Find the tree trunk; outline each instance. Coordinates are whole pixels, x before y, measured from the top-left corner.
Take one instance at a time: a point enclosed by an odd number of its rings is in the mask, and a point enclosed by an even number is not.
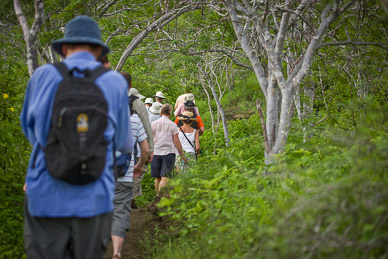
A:
[[[37,40],[37,36],[40,30],[41,25],[43,20],[44,5],[43,0],[35,0],[34,2],[35,12],[34,21],[30,29],[28,22],[24,14],[19,0],[14,0],[14,7],[15,13],[20,24],[22,28],[24,39],[26,43],[27,55],[27,64],[30,77],[39,65],[38,61]]]
[[[248,1],[230,0],[223,0],[224,4],[232,22],[235,33],[240,44],[251,64],[265,97],[267,111],[266,126],[270,151],[266,158],[267,163],[272,163],[272,155],[282,152],[286,144],[293,114],[292,102],[295,91],[300,85],[309,71],[320,41],[331,23],[335,21],[337,17],[348,9],[356,0],[344,3],[342,8],[340,7],[341,1],[327,1],[323,10],[315,9],[314,26],[311,25],[312,21],[307,20],[302,16],[310,9],[315,7],[315,0],[305,0],[297,1],[285,0],[283,6],[276,3],[271,3],[271,9],[278,10],[269,14],[263,13],[265,3],[255,1],[255,6]],[[303,24],[296,29],[303,29],[303,25],[308,25],[310,37],[291,38],[300,34],[289,33],[295,24]],[[293,52],[287,50],[283,45],[290,46],[299,44],[304,41],[305,46],[298,55],[298,59]],[[286,63],[289,71],[285,74],[284,63]],[[267,65],[267,79],[264,65]],[[281,17],[276,15],[276,13],[281,13]],[[296,9],[291,10],[292,6]]]
[[[201,85],[207,96],[208,103],[210,115],[211,116],[212,130],[213,134],[215,134],[215,129],[214,120],[213,113],[211,105],[211,101],[210,96],[204,84],[202,82]]]
[[[229,133],[225,115],[221,104],[217,94],[215,90],[215,88],[212,82],[207,73],[203,69],[200,64],[200,66],[199,67],[205,78],[208,82],[209,86],[211,89],[212,93],[217,105],[217,108],[220,114],[223,126],[224,135],[225,143],[226,147],[229,147]]]

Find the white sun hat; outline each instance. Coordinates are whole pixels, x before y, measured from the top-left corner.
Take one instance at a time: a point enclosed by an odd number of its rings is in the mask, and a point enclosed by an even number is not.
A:
[[[164,97],[162,92],[160,91],[158,91],[154,97],[156,97],[164,99],[167,97]]]
[[[194,103],[194,99],[195,99],[193,94],[192,93],[188,93],[185,97],[185,101],[193,101]]]
[[[146,97],[142,95],[138,92],[138,91],[137,89],[132,87],[132,89],[131,87],[128,93],[128,96],[133,95],[137,96],[139,99],[143,99]]]
[[[152,98],[146,98],[145,102],[143,103],[148,104],[153,104],[154,102]]]
[[[160,110],[162,106],[162,104],[158,102],[155,102],[151,104],[153,105],[149,108],[149,110],[150,112],[155,114],[159,114],[160,112]]]

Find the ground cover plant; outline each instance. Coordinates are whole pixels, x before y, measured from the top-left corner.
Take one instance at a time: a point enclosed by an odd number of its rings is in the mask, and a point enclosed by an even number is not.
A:
[[[288,145],[286,151],[277,157],[275,166],[267,167],[262,163],[257,163],[258,159],[255,155],[264,151],[250,148],[252,141],[261,137],[240,129],[249,125],[249,121],[242,120],[231,123],[231,134],[235,129],[239,134],[233,137],[235,148],[218,150],[217,154],[203,158],[190,171],[174,180],[170,199],[163,199],[159,205],[164,209],[163,214],[179,222],[180,237],[174,237],[157,258],[309,258],[335,257],[348,258],[377,258],[387,256],[388,251],[385,245],[388,240],[388,205],[386,201],[388,197],[386,172],[388,172],[388,131],[386,105],[367,104],[371,106],[363,117],[357,130],[345,132],[329,130],[324,128],[307,143],[300,141]],[[257,119],[252,118],[250,120],[258,123]]]

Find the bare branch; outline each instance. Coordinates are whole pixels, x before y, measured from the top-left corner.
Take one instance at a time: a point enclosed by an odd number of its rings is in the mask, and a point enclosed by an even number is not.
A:
[[[318,47],[319,48],[328,46],[332,46],[349,45],[359,45],[368,46],[366,45],[372,46],[376,46],[382,48],[386,50],[388,50],[388,45],[380,44],[382,43],[366,42],[357,42],[349,40],[348,41],[332,42],[321,43]]]
[[[103,5],[103,7],[98,17],[101,18],[109,8],[117,2],[117,0],[111,0],[108,2],[104,4],[106,5]]]
[[[185,55],[191,56],[205,54],[205,53],[214,52],[218,52],[223,53],[229,57],[235,64],[248,69],[252,71],[254,71],[252,67],[246,64],[242,63],[235,58],[232,54],[224,49],[208,49],[210,50],[206,50],[197,52],[186,53]]]
[[[132,39],[132,40],[123,53],[116,67],[116,71],[120,71],[124,64],[127,59],[136,47],[140,44],[143,39],[147,37],[150,32],[163,28],[166,25],[171,21],[183,14],[190,11],[196,10],[201,8],[203,4],[201,3],[199,4],[190,4],[177,9],[168,10],[165,14],[151,24]]]
[[[221,103],[215,90],[215,88],[209,76],[205,70],[203,69],[201,64],[197,65],[204,76],[208,83],[210,88],[211,88],[212,93],[217,105],[217,107],[222,119],[224,135],[225,143],[226,147],[229,147],[229,133],[223,108],[222,107]]]
[[[267,91],[268,83],[265,74],[264,70],[261,63],[258,59],[250,45],[247,38],[242,36],[242,32],[241,23],[238,18],[233,6],[230,2],[226,1],[225,5],[230,16],[235,32],[236,35],[244,51],[247,55],[252,65],[257,78],[265,98],[267,98]]]

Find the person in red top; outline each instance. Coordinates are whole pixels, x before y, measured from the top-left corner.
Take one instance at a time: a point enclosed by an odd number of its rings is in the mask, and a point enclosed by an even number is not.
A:
[[[196,105],[191,101],[186,101],[184,104],[184,111],[188,111],[191,112],[196,116],[197,120],[192,122],[191,127],[198,130],[200,136],[203,134],[205,129],[204,126],[203,122],[200,116],[194,113]],[[183,125],[183,124],[177,117],[175,121],[175,122],[178,126]]]

